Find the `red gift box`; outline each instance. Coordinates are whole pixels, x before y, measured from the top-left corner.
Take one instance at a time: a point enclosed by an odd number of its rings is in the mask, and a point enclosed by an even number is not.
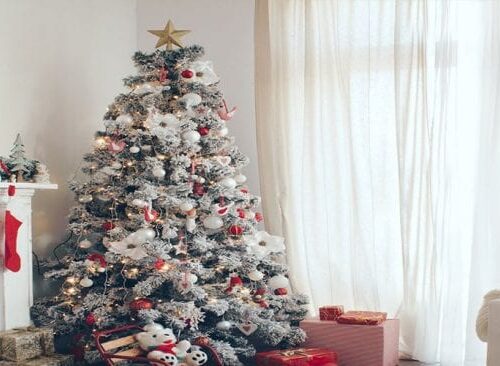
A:
[[[341,324],[369,325],[379,325],[387,319],[387,313],[380,312],[358,311],[349,311],[338,317],[337,322]]]
[[[344,313],[344,309],[342,305],[339,305],[335,306],[324,306],[319,308],[320,321],[321,320],[333,320],[333,321],[338,319],[338,317]]]
[[[298,348],[300,349],[284,350],[277,350],[257,353],[256,358],[256,362],[257,366],[279,366],[283,365],[296,366],[338,366],[336,353],[330,350],[317,348]]]

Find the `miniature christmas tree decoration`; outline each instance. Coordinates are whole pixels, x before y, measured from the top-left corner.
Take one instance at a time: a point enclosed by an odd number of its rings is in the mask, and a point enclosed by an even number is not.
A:
[[[13,166],[10,171],[15,174],[16,181],[20,182],[24,181],[24,174],[31,172],[29,168],[30,162],[26,157],[24,145],[23,145],[20,134],[17,134],[17,136],[12,149],[11,150],[10,161]]]

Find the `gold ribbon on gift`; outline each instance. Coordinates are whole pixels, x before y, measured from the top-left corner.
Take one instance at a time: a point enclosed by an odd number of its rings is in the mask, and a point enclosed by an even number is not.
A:
[[[306,352],[306,349],[300,348],[299,349],[289,350],[285,350],[280,352],[280,355],[285,356],[283,357],[289,358],[300,355],[303,356],[307,357],[308,361],[310,359],[311,355]]]

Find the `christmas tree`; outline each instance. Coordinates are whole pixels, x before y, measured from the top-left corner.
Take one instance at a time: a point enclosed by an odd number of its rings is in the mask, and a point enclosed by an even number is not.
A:
[[[30,166],[34,164],[28,159],[27,160],[24,145],[22,142],[20,134],[18,134],[11,150],[11,154],[9,157],[9,162],[11,166],[10,171],[15,174],[18,181],[22,181],[26,173],[30,173]]]
[[[172,50],[172,44],[179,46],[184,31],[175,31],[170,22],[164,31],[151,31],[160,37],[157,46],[167,45],[167,50],[158,50],[150,54],[139,52],[132,56],[139,73],[124,80],[129,91],[116,97],[104,117],[105,130],[96,133],[94,150],[83,158],[85,179],[71,182],[71,188],[76,193],[78,204],[71,210],[69,228],[72,234],[66,245],[66,255],[50,265],[45,277],[63,279],[61,292],[55,297],[40,299],[33,308],[32,314],[36,324],[53,326],[57,334],[72,342],[77,354],[92,362],[99,360],[91,339],[91,331],[127,324],[157,322],[173,329],[180,338],[191,340],[199,336],[208,337],[227,365],[251,364],[255,350],[295,346],[304,340],[304,334],[296,325],[305,315],[307,298],[290,292],[283,252],[285,248],[283,240],[258,229],[263,216],[257,211],[261,200],[250,193],[245,185],[246,177],[240,172],[249,161],[236,147],[226,125],[236,110],[228,110],[218,85],[219,80],[210,62],[201,60],[205,50],[197,45]]]

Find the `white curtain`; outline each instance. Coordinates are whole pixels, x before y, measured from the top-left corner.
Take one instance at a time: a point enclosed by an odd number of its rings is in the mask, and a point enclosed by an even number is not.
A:
[[[413,0],[358,1],[330,0],[256,0],[256,105],[261,185],[267,230],[287,237],[287,257],[295,290],[310,294],[313,309],[325,304],[343,304],[349,309],[383,310],[401,319],[401,351],[416,359],[448,365],[484,365],[485,346],[475,339],[473,322],[483,294],[489,289],[500,286],[500,187],[500,128],[497,116],[500,110],[500,1]]]

